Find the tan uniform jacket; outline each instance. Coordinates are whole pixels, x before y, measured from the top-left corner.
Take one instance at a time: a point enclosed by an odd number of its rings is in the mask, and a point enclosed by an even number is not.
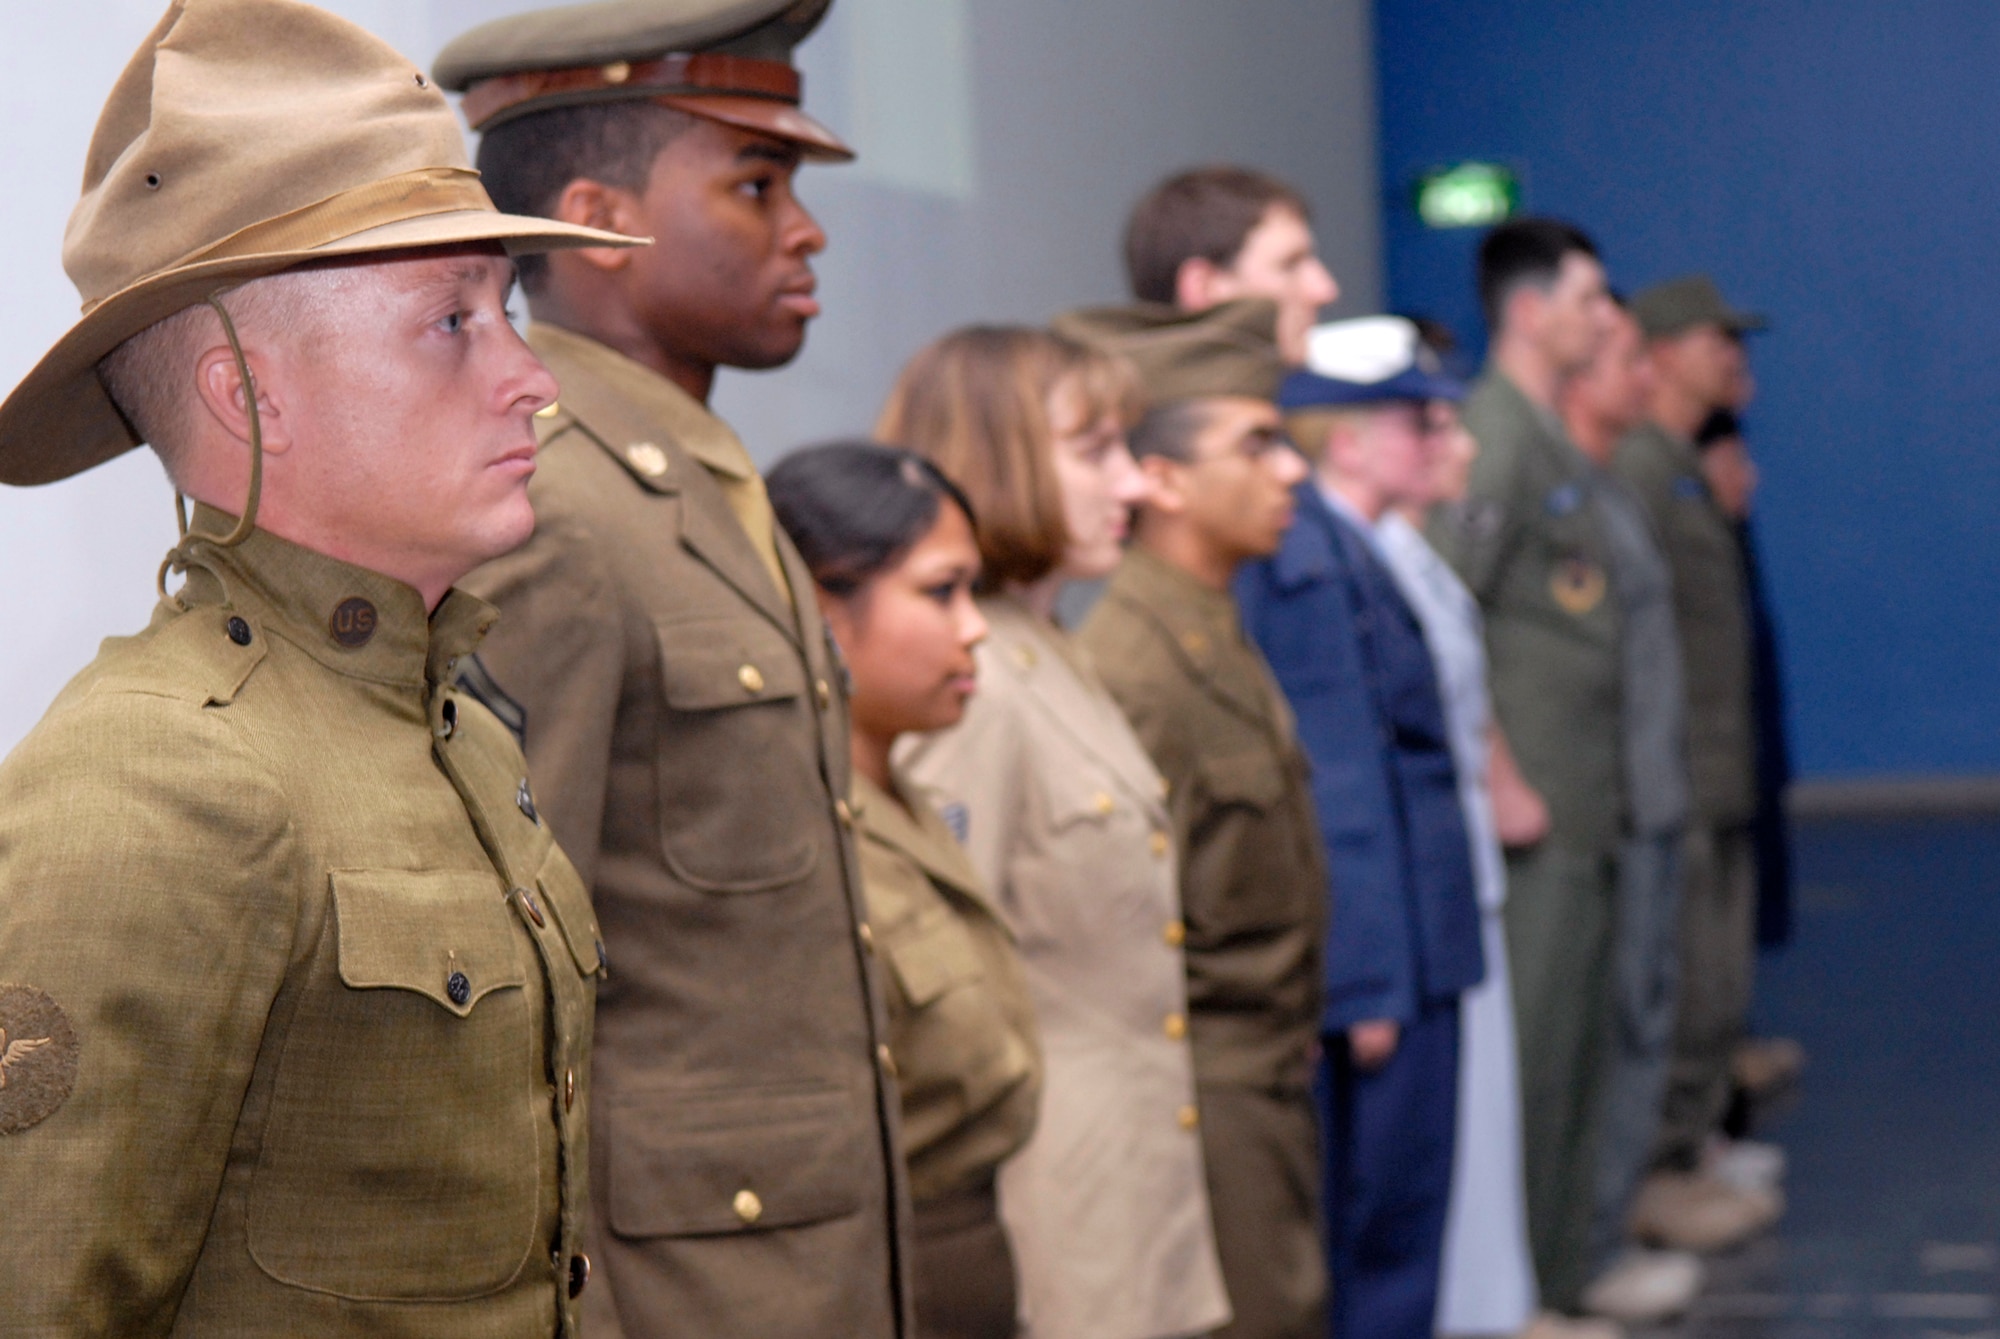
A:
[[[165,601],[144,633],[109,641],[0,769],[0,1086],[0,1331],[17,1336],[544,1336],[576,1334],[569,1284],[585,1197],[587,1068],[598,935],[583,887],[536,814],[515,740],[479,703],[443,685],[494,617],[481,602],[453,592],[429,619],[414,589],[257,532],[234,551],[204,546],[178,605]],[[63,1066],[73,1066],[74,1090],[37,1124],[30,1119],[63,1093]],[[231,522],[203,509],[197,527],[217,534]]]
[[[1173,791],[1170,805],[1184,863],[1181,880],[1195,1060],[1200,1079],[1286,1092],[1305,1092],[1320,1024],[1323,945],[1327,919],[1327,881],[1305,761],[1283,696],[1259,653],[1245,640],[1231,595],[1209,589],[1141,548],[1129,552],[1078,637]]]
[[[561,383],[560,411],[538,423],[544,447],[531,491],[539,521],[534,539],[469,582],[503,610],[483,661],[525,713],[525,744],[544,812],[590,885],[611,961],[599,1002],[593,1125],[594,1251],[608,1287],[586,1311],[594,1339],[668,1334],[877,1338],[908,1332],[899,1244],[907,1216],[889,1052],[845,803],[849,763],[844,699],[802,562],[781,535],[777,544],[792,591],[809,593],[795,609],[732,511],[724,487],[758,486],[746,453],[725,425],[665,380],[583,337],[539,326],[529,338]]]
[[[909,811],[857,773],[853,797],[861,828],[860,857],[875,944],[889,966],[890,1045],[897,1064],[912,1195],[922,1201],[989,1184],[1001,1162],[1025,1144],[1034,1127],[1041,1089],[1042,1062],[1031,997],[1013,936],[996,913],[956,839],[913,784],[898,781],[898,790],[914,806]]]
[[[1675,615],[1685,669],[1688,754],[1694,811],[1702,821],[1722,826],[1748,822],[1756,812],[1754,742],[1750,703],[1751,654],[1742,551],[1731,524],[1718,507],[1701,471],[1697,448],[1650,422],[1627,436],[1620,444],[1613,465],[1647,509],[1671,566]]]
[[[1057,629],[1019,604],[1004,598],[981,602],[991,633],[977,652],[980,687],[960,725],[917,742],[906,752],[906,769],[962,819],[970,861],[1017,937],[1040,1024],[1046,1061],[1044,1095],[1036,1135],[1000,1172],[1000,1206],[1016,1255],[1027,1335],[1035,1339],[1154,1339],[1207,1332],[1229,1318],[1210,1222],[1189,1043],[1176,862],[1161,778],[1093,671]]]

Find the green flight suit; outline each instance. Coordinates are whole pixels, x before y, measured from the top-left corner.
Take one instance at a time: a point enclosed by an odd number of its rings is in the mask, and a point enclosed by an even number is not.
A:
[[[522,757],[506,727],[450,680],[495,617],[489,606],[453,591],[430,616],[411,588],[257,531],[234,550],[196,541],[188,584],[136,637],[110,639],[0,769],[0,1059],[0,1195],[10,1226],[0,1247],[0,1327],[15,1335],[546,1337],[576,1334],[574,1296],[588,1272],[578,1244],[586,1189],[588,1065],[600,948],[585,889],[536,812]],[[201,508],[197,528],[216,534],[231,522]]]

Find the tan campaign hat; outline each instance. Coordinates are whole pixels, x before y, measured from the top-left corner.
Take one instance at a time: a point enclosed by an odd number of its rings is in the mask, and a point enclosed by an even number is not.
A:
[[[128,337],[231,286],[307,262],[410,248],[497,241],[515,255],[585,245],[636,245],[643,240],[532,218],[500,215],[469,166],[459,126],[446,99],[423,72],[377,38],[350,23],[297,0],[175,0],[113,87],[88,149],[83,192],[66,229],[62,261],[83,299],[83,316],[0,405],[0,483],[27,485],[62,480],[140,444],[100,384],[95,365]]]
[[[1631,303],[1632,314],[1648,338],[1674,335],[1701,325],[1715,324],[1734,335],[1766,330],[1769,322],[1760,314],[1738,311],[1728,304],[1711,278],[1703,274],[1694,274],[1657,284],[1636,294]]]
[[[602,0],[530,12],[490,22],[451,41],[437,59],[434,72],[442,87],[464,93],[463,109],[470,126],[482,132],[521,116],[553,108],[642,98],[797,144],[810,157],[847,161],[855,154],[837,135],[801,110],[802,78],[792,63],[792,52],[821,22],[832,0]]]
[[[1060,335],[1124,356],[1136,367],[1148,407],[1180,400],[1224,395],[1274,400],[1287,371],[1275,341],[1277,306],[1268,300],[1249,297],[1192,314],[1162,303],[1078,310],[1056,317],[1051,326]]]

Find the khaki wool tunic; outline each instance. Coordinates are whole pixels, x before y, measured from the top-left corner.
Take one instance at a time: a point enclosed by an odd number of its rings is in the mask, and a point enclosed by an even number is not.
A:
[[[875,945],[890,967],[887,998],[891,1051],[896,1061],[912,1194],[919,1203],[990,1184],[998,1165],[1028,1141],[1040,1100],[1042,1061],[1032,1001],[1012,934],[993,908],[960,845],[914,784],[898,780],[898,792],[912,800],[909,811],[857,773],[853,800],[861,828],[860,856]]]
[[[504,616],[481,661],[523,714],[526,750],[544,814],[590,887],[611,963],[599,1000],[592,1138],[593,1236],[600,1281],[584,1298],[591,1339],[668,1335],[880,1339],[908,1333],[908,1291],[901,1258],[908,1212],[887,1032],[852,837],[846,709],[837,666],[814,605],[810,575],[784,536],[773,532],[760,478],[730,428],[661,376],[584,337],[543,324],[528,339],[561,383],[560,407],[536,424],[543,448],[530,489],[538,524],[531,542],[468,579]]]
[[[480,704],[447,685],[494,618],[490,607],[455,591],[428,617],[414,589],[256,531],[235,550],[197,543],[189,581],[138,636],[109,640],[0,769],[0,1024],[6,1031],[0,1104],[0,1329],[10,1335],[383,1336],[541,1339],[578,1332],[569,1290],[584,1210],[588,1068],[598,933],[582,884],[537,816],[515,740]],[[202,508],[196,528],[219,534],[231,521]]]

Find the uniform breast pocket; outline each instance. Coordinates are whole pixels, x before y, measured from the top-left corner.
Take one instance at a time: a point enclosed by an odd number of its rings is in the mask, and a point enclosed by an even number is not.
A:
[[[694,888],[715,893],[758,892],[793,885],[812,871],[829,822],[829,800],[821,780],[817,716],[807,699],[807,673],[798,649],[775,628],[754,616],[661,624],[657,628],[665,702],[657,764],[664,858],[676,876]]]
[[[506,1285],[534,1249],[543,1179],[536,1119],[547,1120],[546,1083],[533,1069],[535,1016],[527,995],[542,988],[529,946],[492,872],[344,870],[331,874],[334,923],[288,1025],[248,1205],[249,1251],[267,1273],[285,1283],[355,1299],[440,1300],[479,1296]]]

